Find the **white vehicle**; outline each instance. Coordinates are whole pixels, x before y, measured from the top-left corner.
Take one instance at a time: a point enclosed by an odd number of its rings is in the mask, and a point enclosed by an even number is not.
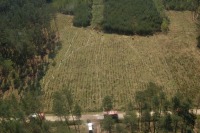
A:
[[[34,119],[38,118],[38,114],[36,113],[32,113],[34,114],[31,114],[27,117],[32,118],[36,118]]]
[[[89,120],[88,119],[87,124],[89,133],[93,133],[93,123]]]
[[[35,113],[31,114],[27,117],[30,119],[36,119],[45,120],[45,114],[43,113]]]

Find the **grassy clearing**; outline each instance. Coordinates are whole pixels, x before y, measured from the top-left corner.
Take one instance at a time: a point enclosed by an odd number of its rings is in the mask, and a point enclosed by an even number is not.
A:
[[[134,94],[136,90],[144,89],[148,82],[154,82],[164,87],[165,91],[170,95],[179,90],[192,97],[199,93],[200,79],[200,53],[196,47],[196,40],[197,34],[195,25],[192,21],[192,12],[173,12],[171,11],[166,13],[171,21],[169,33],[167,35],[163,34],[158,34],[153,36],[143,37],[135,35],[136,36],[128,36],[112,34],[106,34],[89,29],[83,28],[76,28],[72,26],[72,17],[64,15],[58,14],[57,17],[63,47],[55,58],[56,63],[55,67],[51,66],[42,81],[41,81],[44,92],[45,90],[44,101],[46,110],[50,111],[52,106],[52,96],[53,92],[58,91],[66,85],[73,91],[74,99],[83,107],[85,111],[96,111],[100,109],[102,100],[105,95],[112,95],[114,100],[114,105],[116,109],[122,109],[126,104],[128,102],[134,99]]]

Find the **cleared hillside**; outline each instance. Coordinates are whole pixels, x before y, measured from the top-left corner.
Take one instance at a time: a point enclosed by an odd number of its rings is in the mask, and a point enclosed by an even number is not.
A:
[[[154,82],[159,85],[163,86],[165,91],[170,95],[180,89],[182,92],[192,96],[199,93],[200,79],[200,53],[196,47],[196,39],[197,35],[196,31],[196,27],[192,19],[192,12],[173,12],[171,11],[166,13],[171,21],[169,33],[167,35],[159,33],[157,35],[145,37],[137,36],[127,36],[112,34],[106,34],[87,28],[76,28],[72,26],[72,17],[60,14],[57,15],[57,22],[59,26],[60,36],[62,41],[63,47],[55,58],[56,65],[50,67],[45,76],[41,82],[44,92],[44,99],[45,109],[51,111],[53,92],[58,91],[65,86],[69,87],[72,91],[75,99],[84,109],[86,111],[95,111],[100,108],[102,99],[105,95],[109,95],[113,96],[115,107],[119,109],[123,108],[127,103],[129,101],[134,99],[134,92],[137,90],[144,89],[149,81]]]

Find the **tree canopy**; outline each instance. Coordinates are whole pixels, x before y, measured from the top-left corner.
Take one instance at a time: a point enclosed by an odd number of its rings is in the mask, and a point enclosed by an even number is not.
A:
[[[92,18],[92,12],[91,14],[92,6],[92,0],[84,0],[82,1],[83,0],[79,1],[75,8],[74,13],[73,25],[79,27],[85,27],[90,25],[90,22]]]
[[[109,111],[113,109],[113,102],[111,97],[109,96],[105,96],[102,102],[102,104],[104,111]]]
[[[144,34],[142,35],[148,34],[152,34],[153,32],[160,31],[160,27],[162,22],[162,19],[153,0],[104,0],[105,9],[104,10],[104,16],[103,27],[105,31],[110,32],[115,32],[125,34]]]
[[[43,70],[44,64],[42,64],[44,56],[50,53],[55,52],[55,48],[58,43],[55,42],[56,36],[55,29],[51,29],[50,22],[53,17],[54,13],[49,4],[44,0],[39,0],[35,1],[29,0],[22,0],[18,1],[8,0],[1,0],[0,3],[0,48],[0,90],[4,91],[8,90],[11,86],[15,88],[24,88],[26,83],[32,84],[39,81],[43,74],[44,68]],[[36,57],[41,60],[36,61]]]

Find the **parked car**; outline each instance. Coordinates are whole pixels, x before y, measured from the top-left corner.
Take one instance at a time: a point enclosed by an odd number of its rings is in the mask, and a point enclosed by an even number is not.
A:
[[[110,111],[107,111],[103,112],[104,116],[104,118],[108,116],[111,116],[113,120],[115,120],[117,123],[119,119],[118,118],[118,112],[113,110]]]
[[[45,120],[45,114],[42,112],[38,113],[33,113],[28,116],[29,120],[34,120],[38,119],[41,120]]]

